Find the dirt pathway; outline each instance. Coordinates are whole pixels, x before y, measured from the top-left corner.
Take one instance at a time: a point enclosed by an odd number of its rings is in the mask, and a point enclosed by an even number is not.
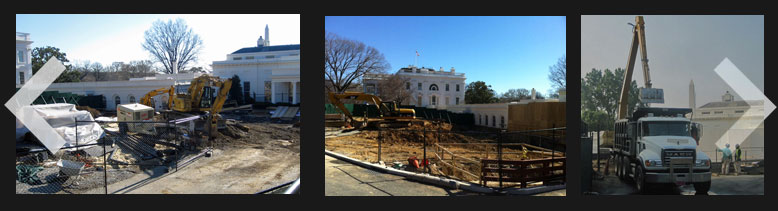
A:
[[[242,148],[231,148],[223,150],[215,150],[212,157],[203,157],[190,165],[149,184],[128,193],[136,194],[167,194],[200,193],[241,194],[251,194],[299,178],[300,167],[299,154],[281,150],[265,150],[260,147],[246,147]]]

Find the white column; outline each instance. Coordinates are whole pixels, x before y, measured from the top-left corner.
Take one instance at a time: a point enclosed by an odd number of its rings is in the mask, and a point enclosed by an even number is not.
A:
[[[275,103],[274,104],[277,102],[276,95],[276,82],[272,82],[271,80],[271,91],[270,89],[271,97],[271,103]]]
[[[293,96],[292,103],[293,104],[297,104],[298,102],[297,93],[296,95],[297,87],[297,82],[295,81],[293,81],[291,82],[293,87],[291,95]]]

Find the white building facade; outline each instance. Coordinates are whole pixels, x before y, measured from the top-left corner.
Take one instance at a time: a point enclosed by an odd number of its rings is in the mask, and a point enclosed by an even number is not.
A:
[[[728,92],[722,95],[722,100],[718,102],[711,102],[699,107],[693,109],[692,121],[701,123],[703,127],[703,134],[699,143],[700,149],[711,157],[716,162],[721,161],[721,152],[716,152],[716,148],[720,148],[727,143],[731,144],[730,149],[734,151],[736,143],[740,145],[743,152],[743,159],[753,160],[764,159],[764,125],[763,121],[765,116],[764,105],[764,101],[736,101],[732,95]]]
[[[236,75],[240,78],[244,96],[250,96],[257,102],[286,103],[295,104],[300,103],[300,45],[278,45],[274,46],[270,45],[269,36],[269,29],[266,25],[264,38],[262,35],[258,40],[256,47],[249,47],[240,49],[228,55],[226,61],[214,61],[212,65],[213,71],[213,75],[226,79],[231,78]]]
[[[178,84],[187,84],[204,73],[182,73],[178,74],[163,74],[151,77],[139,78],[132,78],[126,81],[108,81],[86,82],[58,83],[52,83],[45,91],[54,91],[70,93],[81,95],[101,95],[105,98],[106,104],[106,110],[115,110],[118,105],[132,103],[139,103],[144,96],[151,91],[156,89],[169,87]],[[167,93],[153,97],[154,109],[164,109],[168,100]]]
[[[29,79],[32,75],[31,52],[31,44],[34,42],[30,40],[30,34],[26,33],[16,32],[16,69],[15,73],[16,87],[19,88],[25,84]]]
[[[399,69],[397,74],[408,78],[410,80],[401,88],[410,91],[411,95],[411,99],[407,102],[402,103],[406,105],[414,105],[418,107],[423,107],[440,109],[444,109],[448,106],[465,104],[465,82],[466,78],[464,73],[457,73],[453,67],[449,71],[445,71],[442,67],[438,70],[430,68],[419,68],[414,66],[410,66]],[[381,90],[377,90],[377,82],[373,80],[363,80],[364,92],[374,94]],[[368,75],[367,78],[376,77]]]

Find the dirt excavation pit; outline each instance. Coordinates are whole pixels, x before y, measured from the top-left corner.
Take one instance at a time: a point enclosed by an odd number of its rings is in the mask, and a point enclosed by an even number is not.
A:
[[[372,130],[363,130],[339,136],[331,135],[325,139],[325,149],[332,151],[360,160],[374,163],[378,163],[378,146],[379,132],[381,139],[381,159],[385,165],[411,171],[423,171],[410,165],[409,158],[415,157],[420,161],[424,156],[424,137],[426,137],[426,156],[430,163],[430,174],[444,176],[474,183],[478,183],[481,170],[481,159],[497,159],[497,133],[486,131],[469,131],[463,132],[444,123],[440,126],[425,121],[425,125],[416,125],[406,128],[384,129],[380,131]],[[549,150],[527,144],[515,143],[504,143],[502,160],[518,160],[548,158],[553,156],[562,157],[565,153],[558,151],[553,152]],[[561,162],[554,165],[562,165]],[[423,129],[427,129],[426,134]]]

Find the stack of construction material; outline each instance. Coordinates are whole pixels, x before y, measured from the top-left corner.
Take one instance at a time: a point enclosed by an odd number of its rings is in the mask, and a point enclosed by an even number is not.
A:
[[[299,107],[281,106],[276,109],[271,117],[271,118],[284,119],[290,119],[294,118],[299,110]]]
[[[91,114],[87,111],[83,111],[77,110],[74,104],[58,103],[57,104],[37,105],[25,106],[22,110],[25,115],[40,115],[64,140],[50,139],[38,137],[42,144],[52,153],[56,153],[62,147],[68,147],[78,145],[86,145],[96,143],[98,139],[104,135],[104,131],[94,120]],[[24,125],[29,128],[45,128],[41,125]],[[78,124],[75,123],[78,119]]]

